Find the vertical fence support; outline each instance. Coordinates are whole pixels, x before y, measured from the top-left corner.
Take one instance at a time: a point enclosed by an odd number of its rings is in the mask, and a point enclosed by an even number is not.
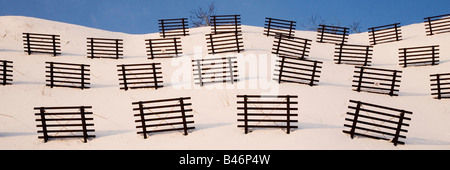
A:
[[[161,20],[161,25],[163,37],[163,38],[167,37],[165,35],[164,20]]]
[[[28,55],[31,55],[31,49],[30,38],[30,34],[28,33],[26,33],[27,48],[27,50]]]
[[[290,123],[290,98],[289,94],[286,98],[287,102],[286,100],[287,108],[287,113],[286,111],[287,115],[287,134],[290,134],[290,126],[291,128]]]
[[[158,89],[157,76],[156,71],[156,67],[155,63],[152,63],[153,75],[155,87],[155,89]]]
[[[84,106],[81,106],[80,110],[81,120],[83,132],[84,142],[85,144],[87,141],[88,136],[87,132],[87,128],[85,114],[85,110]]]
[[[140,115],[141,119],[141,123],[144,137],[144,139],[147,139],[148,137],[146,127],[144,112],[143,108],[143,104],[140,100],[138,104],[139,106]]]
[[[432,27],[431,22],[431,18],[429,17],[427,18],[429,25],[429,27],[428,25],[430,33],[429,36],[433,35]],[[427,36],[428,36],[428,35],[427,34]]]
[[[344,28],[343,37],[341,44],[344,44],[345,43],[345,39],[347,31],[347,28]]]
[[[229,64],[229,68],[231,80],[231,83],[234,84],[234,75],[232,61],[230,56],[228,59]]]
[[[91,40],[91,50],[90,48],[91,52],[91,59],[94,59],[94,38],[90,38]]]
[[[173,38],[174,40],[175,56],[176,57],[178,57],[178,53],[177,42],[177,38]]]
[[[394,96],[395,81],[396,81],[397,74],[397,70],[394,70],[394,73],[392,78],[394,79],[392,79],[391,88],[389,94],[390,96]]]
[[[394,144],[394,146],[397,146],[398,142],[399,134],[400,136],[401,126],[402,126],[405,113],[405,112],[403,109],[400,114],[399,121],[397,125],[395,136],[392,141]]]
[[[267,32],[267,38],[269,36],[270,32],[271,22],[272,18],[269,18],[269,20]],[[277,52],[278,52],[278,51],[277,50]]]
[[[352,125],[350,132],[351,137],[353,140],[354,136],[356,127],[357,121],[359,114],[361,106],[361,102],[359,101],[357,102],[357,106],[356,108],[354,117]]]
[[[285,61],[285,57],[283,56],[279,56],[282,58],[280,66],[279,76],[278,79],[278,83],[280,84],[282,80],[282,75]]]
[[[315,61],[314,62],[313,71],[312,72],[311,79],[309,85],[312,86],[314,85],[314,80],[316,71],[317,63],[319,62]]]
[[[237,52],[240,53],[239,41],[238,36],[238,32],[236,29],[235,33],[235,37],[236,41]]]
[[[213,37],[211,33],[209,36],[210,36],[210,42],[212,54],[215,54],[213,41]]]
[[[121,66],[122,70],[122,75],[124,87],[125,91],[129,90],[128,89],[127,79],[126,74],[125,65],[122,64]]]
[[[186,31],[185,28],[186,30],[185,22],[185,18],[182,18],[182,22],[183,32],[183,36],[186,36]],[[162,22],[163,22],[163,21],[162,20]]]
[[[248,134],[248,116],[247,105],[248,99],[247,95],[244,95],[244,124],[245,134]]]
[[[375,30],[374,28],[371,28],[372,32],[373,41],[373,45],[376,45]]]
[[[339,55],[338,60],[338,64],[341,64],[341,60],[342,56],[343,46],[345,44],[340,44]]]
[[[403,52],[404,52],[404,57],[403,55],[404,59],[404,67],[407,67],[407,49],[405,48]]]
[[[358,86],[356,91],[360,92],[361,90],[362,79],[363,77],[364,67],[361,67],[359,78],[358,82]]]
[[[153,51],[152,40],[151,39],[147,40],[149,41],[149,47],[151,58],[152,59],[154,59],[154,55]]]
[[[367,46],[366,48],[366,52],[365,56],[364,65],[362,66],[368,66],[369,51],[369,47],[371,46]]]
[[[56,56],[57,55],[56,46],[56,40],[55,35],[52,35],[52,39],[53,51],[53,55]]]
[[[3,79],[2,85],[6,85],[7,81],[7,62],[5,59],[3,62],[2,60],[3,66],[3,72],[2,75],[3,73],[2,81]]]
[[[432,65],[436,65],[435,62],[435,46],[432,46],[432,52],[431,50],[432,54]]]
[[[52,61],[50,64],[50,87],[53,88],[54,86],[54,65]]]
[[[323,42],[323,38],[325,30],[325,25],[322,25],[322,28],[320,40],[319,42]]]
[[[396,37],[396,41],[399,41],[398,30],[397,24],[394,25],[395,29]]]
[[[214,34],[217,34],[216,28],[216,24],[217,20],[216,22],[216,16],[212,16],[213,18],[214,23],[213,21],[214,24],[213,27],[214,25]],[[212,38],[211,39],[212,41]]]
[[[116,39],[116,59],[119,59],[119,39]]]
[[[85,64],[81,65],[81,71],[80,69],[81,73],[81,89],[83,90],[85,87],[85,65],[83,65]]]
[[[289,35],[290,38],[292,36],[293,22],[294,21],[290,21]]]
[[[40,111],[41,123],[43,131],[44,142],[47,142],[49,138],[48,136],[47,129],[45,114],[45,110],[42,106],[40,109]]]
[[[185,136],[188,135],[187,128],[186,118],[184,104],[183,98],[180,98],[179,101],[181,109],[181,112],[183,124],[184,134]]]
[[[438,75],[440,74],[436,75],[437,81],[437,90],[438,94],[437,99],[441,99],[441,90],[440,79],[440,75]]]

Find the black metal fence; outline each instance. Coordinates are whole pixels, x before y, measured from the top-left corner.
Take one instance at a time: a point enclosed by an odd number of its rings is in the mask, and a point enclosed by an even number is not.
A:
[[[12,63],[13,65],[13,61],[4,60],[0,60],[0,84],[4,86],[7,85],[11,85],[13,80],[12,78],[13,76],[12,71],[13,73],[12,67],[13,69]]]
[[[241,32],[221,32],[223,33],[213,34],[206,34],[207,45],[208,49],[208,54],[213,54],[226,53],[235,52],[239,53],[244,50],[243,40]]]
[[[405,144],[400,138],[406,139],[406,136],[400,134],[403,132],[405,133],[409,132],[403,128],[406,126],[409,126],[409,124],[404,122],[412,120],[405,115],[407,114],[412,114],[412,112],[394,108],[362,102],[360,101],[350,100],[351,105],[347,107],[353,111],[347,112],[350,117],[344,119],[350,123],[348,124],[344,124],[345,127],[349,128],[349,130],[343,130],[344,133],[350,134],[351,138],[353,139],[355,135],[376,139],[387,140],[391,141],[396,147],[398,143],[399,144]]]
[[[272,50],[272,54],[277,54],[281,56],[297,57],[302,59],[309,56],[309,52],[312,40],[307,39],[303,38],[293,37],[289,37],[285,35],[281,34],[279,34],[275,36],[275,38]]]
[[[61,50],[60,35],[47,34],[29,33],[23,33],[23,38],[24,52],[27,52],[29,56],[33,53],[44,53],[51,54],[54,56],[60,55],[61,54]]]
[[[363,91],[373,93],[383,94],[393,96],[398,96],[397,92],[399,92],[398,88],[400,87],[399,83],[402,81],[400,80],[402,71],[396,70],[385,69],[369,67],[359,66],[355,66],[355,73],[352,87],[354,87],[353,91],[354,90],[359,92]]]
[[[437,34],[447,33],[450,32],[450,14],[444,14],[446,15],[442,15],[424,18],[425,22],[426,30],[426,35],[429,36]]]
[[[148,59],[162,58],[169,58],[178,57],[183,54],[182,53],[182,47],[180,38],[175,37],[175,38],[152,39],[150,39],[145,40],[146,42],[147,53]]]
[[[162,88],[163,86],[161,67],[160,68],[161,63],[146,63],[142,64],[127,64],[117,65],[119,74],[118,73],[120,83],[118,84],[121,86],[120,89],[124,89],[126,92],[128,89],[149,88],[156,88],[154,89]]]
[[[90,129],[88,128],[95,125],[92,123],[88,123],[88,121],[93,121],[93,118],[86,117],[94,113],[87,110],[93,108],[90,106],[70,106],[68,107],[36,107],[33,109],[39,112],[34,114],[39,117],[35,120],[41,123],[36,127],[40,127],[43,129],[37,132],[43,134],[37,138],[43,138],[46,143],[49,139],[58,138],[83,138],[85,144],[89,138],[96,136],[88,133],[94,132],[94,129]]]
[[[90,68],[89,70],[90,65],[80,64],[65,63],[53,62],[46,62],[46,85],[52,87],[50,88],[57,87],[67,87],[72,88],[89,89],[90,82],[89,84]]]
[[[324,43],[340,44],[344,44],[347,43],[348,40],[349,28],[345,27],[332,26],[326,25],[319,25],[319,27],[317,30],[318,34],[317,35],[317,42]]]
[[[335,47],[335,51],[334,60],[336,64],[344,64],[355,65],[370,66],[371,64],[372,54],[373,50],[373,46],[360,45],[350,44],[336,44]]]
[[[279,56],[278,63],[275,67],[279,67],[275,72],[274,77],[275,76],[274,80],[276,80],[280,83],[284,82],[293,83],[306,84],[310,86],[316,86],[319,81],[321,70],[323,62],[314,60],[310,60],[284,56]]]
[[[371,45],[373,45],[385,43],[398,41],[402,40],[401,29],[400,23],[393,23],[395,24],[383,25],[385,26],[372,27],[368,29],[369,31],[369,37]]]
[[[241,33],[241,19],[240,15],[214,15],[210,17],[210,20],[211,34],[216,34],[226,32],[236,32]]]
[[[298,116],[297,112],[296,114],[291,112],[299,109],[293,105],[299,104],[296,100],[299,96],[289,95],[284,96],[280,95],[278,96],[262,95],[237,95],[238,100],[237,103],[238,105],[237,110],[243,111],[237,113],[238,117],[242,117],[236,121],[245,123],[237,126],[239,127],[243,127],[246,135],[249,131],[249,128],[285,128],[287,134],[290,134],[292,128],[298,128],[298,126],[292,124],[299,121],[292,118]]]
[[[134,106],[133,111],[137,111],[138,113],[133,115],[138,118],[135,122],[141,124],[135,127],[138,129],[142,129],[142,131],[138,131],[137,134],[143,134],[145,139],[147,139],[149,133],[154,133],[172,131],[183,131],[184,135],[188,135],[188,130],[195,129],[195,127],[189,125],[195,123],[187,118],[193,118],[193,116],[188,113],[194,111],[190,108],[186,108],[192,105],[189,101],[192,98],[188,97],[181,97],[179,98],[163,99],[159,100],[145,101],[134,102],[132,103]]]
[[[97,38],[87,38],[87,57],[92,59],[97,58],[119,59],[123,59],[123,40],[121,39],[117,39]]]
[[[430,75],[431,87],[431,91],[432,91],[431,95],[433,95],[435,99],[443,99],[450,98],[450,73],[444,73],[440,74],[432,74]]]
[[[439,63],[439,45],[434,45],[430,46],[413,47],[405,48],[400,48],[399,51],[399,62],[400,66],[406,67],[411,66],[417,66],[434,65],[438,65]]]
[[[192,64],[193,68],[195,84],[200,84],[201,87],[206,84],[224,82],[229,82],[233,83],[238,81],[238,74],[236,57],[223,57],[221,58],[212,58],[192,60]]]
[[[189,35],[189,28],[188,19],[186,18],[179,18],[177,19],[164,19],[158,20],[159,26],[160,36],[164,38],[169,37],[178,37],[185,36]]]
[[[271,36],[276,36],[280,34],[283,35],[290,37],[295,35],[295,32],[296,22],[294,21],[285,20],[272,18],[268,18],[266,17],[264,30],[264,34],[262,35]]]

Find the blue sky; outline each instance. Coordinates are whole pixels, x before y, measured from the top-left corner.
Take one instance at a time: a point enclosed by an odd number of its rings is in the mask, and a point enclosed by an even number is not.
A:
[[[269,17],[297,21],[297,30],[306,30],[300,25],[309,23],[310,17],[316,15],[324,19],[326,24],[335,24],[339,22],[341,26],[346,26],[356,21],[360,21],[362,31],[366,31],[370,27],[390,24],[399,22],[403,25],[423,22],[424,17],[446,14],[450,14],[450,0],[379,0],[375,1],[361,0],[241,0],[214,0],[216,8],[216,15],[240,14],[244,25],[264,26],[265,17]],[[63,22],[112,31],[134,34],[141,34],[158,32],[158,19],[171,18],[189,18],[192,10],[201,7],[206,7],[212,0],[0,0],[0,16],[11,15],[27,16]]]

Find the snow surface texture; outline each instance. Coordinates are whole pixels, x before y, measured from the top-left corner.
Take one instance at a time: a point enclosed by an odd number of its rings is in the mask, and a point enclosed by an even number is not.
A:
[[[203,86],[195,85],[192,73],[191,59],[208,58],[205,34],[210,32],[210,27],[190,28],[190,35],[181,38],[184,56],[178,58],[147,60],[145,39],[159,38],[159,33],[140,35],[133,35],[111,32],[63,23],[27,17],[11,16],[2,16],[0,20],[0,59],[14,61],[13,85],[0,86],[0,149],[220,149],[402,149],[450,149],[450,100],[434,100],[431,95],[430,74],[450,72],[450,34],[442,34],[431,36],[425,36],[425,27],[423,23],[402,26],[403,41],[376,45],[373,49],[372,67],[390,68],[403,71],[398,97],[353,91],[351,87],[355,68],[350,65],[338,65],[333,62],[334,44],[316,43],[316,32],[306,31],[295,31],[296,36],[313,40],[308,59],[324,61],[319,85],[312,87],[306,85],[287,83],[278,84],[273,78],[276,56],[270,55],[274,38],[263,36],[263,27],[242,26],[245,52],[238,54],[226,54],[238,57],[239,82],[234,84],[228,83],[220,83]],[[402,140],[407,144],[395,146],[390,142],[362,137],[351,139],[349,135],[343,133],[345,120],[350,99],[413,111],[407,133],[401,133],[408,138]],[[287,134],[285,129],[254,129],[248,134],[244,134],[244,128],[237,128],[237,94],[265,94],[298,95],[298,128]],[[137,132],[132,102],[172,98],[177,97],[191,97],[195,128],[185,137],[180,131],[152,134],[146,139]],[[46,143],[39,136],[34,107],[47,106],[81,106],[92,106],[95,132],[96,137],[83,144],[82,139],[53,139]],[[91,64],[91,89],[52,88],[45,86],[45,61]],[[161,62],[164,85],[161,89],[120,90],[116,64]],[[440,63],[436,66],[410,67],[403,68],[398,65],[398,48],[421,46],[440,45]],[[28,55],[23,51],[22,32],[53,34],[60,34],[62,54],[55,57],[47,54],[36,54]],[[86,57],[86,37],[119,38],[124,39],[124,59],[115,60],[107,59],[90,59]],[[368,33],[350,34],[348,43],[367,45],[369,40]]]

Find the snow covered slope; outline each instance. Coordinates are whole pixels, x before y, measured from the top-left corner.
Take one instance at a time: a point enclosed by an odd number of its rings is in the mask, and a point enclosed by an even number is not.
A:
[[[317,32],[305,31],[296,31],[296,36],[313,40],[309,59],[324,61],[319,85],[314,87],[305,85],[286,83],[278,84],[273,78],[276,56],[270,55],[274,38],[263,36],[263,27],[242,26],[245,52],[238,54],[228,54],[237,56],[240,81],[234,84],[224,83],[213,84],[200,87],[193,82],[191,59],[208,57],[205,36],[211,30],[207,27],[190,29],[190,35],[182,38],[182,45],[184,56],[179,58],[148,60],[146,54],[145,39],[158,38],[160,33],[137,35],[112,32],[34,18],[14,16],[2,16],[0,20],[0,60],[10,60],[14,62],[13,85],[0,86],[0,149],[242,149],[413,149],[450,149],[450,101],[432,99],[430,88],[430,74],[450,72],[450,33],[426,37],[423,23],[402,26],[403,41],[374,46],[372,66],[402,70],[402,80],[398,97],[353,91],[351,86],[353,77],[354,66],[333,64],[334,45],[315,42]],[[413,112],[406,136],[406,145],[395,146],[390,142],[362,137],[351,139],[349,135],[342,133],[350,99],[403,109]],[[237,127],[236,94],[267,94],[298,95],[298,128],[288,135],[284,129],[256,129],[245,135],[243,129]],[[132,102],[170,98],[191,97],[195,129],[185,136],[180,132],[171,132],[151,135],[146,140],[137,132]],[[93,106],[95,137],[84,144],[81,139],[56,139],[46,143],[42,139],[38,139],[38,128],[33,108],[43,106],[76,106],[79,105]],[[45,86],[45,61],[66,62],[91,65],[91,88],[86,90],[63,88],[52,88]],[[157,89],[120,90],[116,64],[121,64],[162,62],[164,88]],[[398,48],[424,45],[440,45],[440,64],[436,66],[413,67],[403,68],[398,65]],[[36,54],[28,55],[23,52],[22,32],[57,34],[61,35],[62,54],[55,57],[45,54]],[[86,37],[120,38],[124,40],[124,59],[119,60],[103,59],[87,59],[86,54]],[[369,44],[368,32],[350,35],[349,44]]]

